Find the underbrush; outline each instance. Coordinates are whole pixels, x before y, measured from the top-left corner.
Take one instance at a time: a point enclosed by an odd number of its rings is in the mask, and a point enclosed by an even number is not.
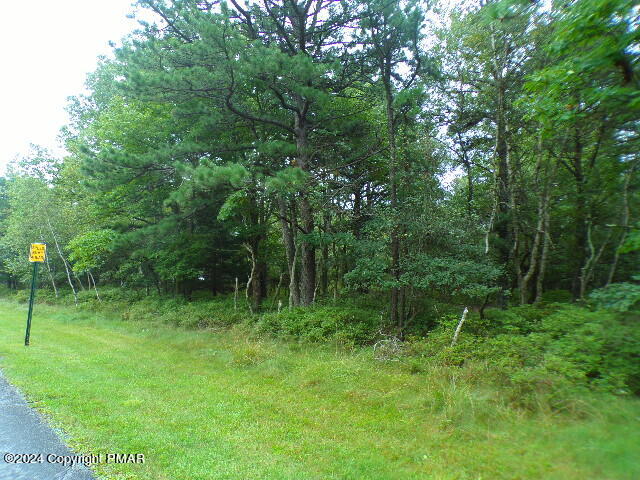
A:
[[[351,307],[333,306],[314,306],[309,308],[297,308],[276,313],[267,313],[259,316],[255,324],[258,331],[284,338],[315,342],[331,340],[343,343],[349,346],[363,345],[370,342],[374,333],[381,323],[378,313],[374,310],[364,310]]]
[[[456,347],[464,362],[445,361],[454,317],[429,339],[419,338],[404,341],[395,361],[376,361],[371,346],[343,350],[327,343],[293,342],[271,337],[284,336],[276,320],[276,333],[258,332],[257,318],[214,332],[147,323],[154,317],[120,322],[121,314],[95,314],[83,308],[38,305],[32,347],[26,349],[21,345],[25,308],[1,301],[0,343],[3,370],[71,439],[77,452],[142,451],[153,461],[143,465],[110,464],[97,466],[101,478],[347,478],[530,479],[569,480],[607,478],[625,480],[640,478],[637,459],[639,402],[588,391],[572,410],[547,409],[544,395],[535,409],[516,408],[517,386],[500,379],[500,372],[493,361],[468,358],[465,353],[481,326],[478,318],[470,317]],[[141,316],[154,307],[154,298],[134,304]],[[308,311],[327,312],[329,306],[319,305]],[[280,314],[293,322],[295,311]],[[173,462],[177,454],[189,462]],[[188,309],[184,301],[173,306]]]
[[[397,361],[404,370],[413,374],[420,374],[437,369],[468,377],[469,382],[500,387],[511,404],[527,410],[589,414],[589,409],[583,399],[587,391],[620,395],[640,395],[640,315],[632,312],[621,313],[609,310],[591,310],[583,306],[561,303],[514,307],[504,310],[490,309],[483,320],[476,313],[469,316],[454,347],[450,344],[460,316],[455,306],[441,305],[425,318],[418,319],[414,336],[408,335],[404,342],[396,343],[394,338],[381,335],[385,317],[379,301],[372,297],[351,298],[299,308],[253,314],[242,298],[235,304],[232,296],[208,297],[189,302],[183,298],[148,295],[143,291],[127,291],[117,288],[101,288],[99,302],[92,291],[79,292],[80,308],[110,313],[129,322],[139,321],[178,326],[187,329],[227,329],[235,325],[257,338],[280,338],[295,343],[329,343],[343,349],[365,352],[379,362]],[[74,305],[73,297],[67,292],[57,298],[47,289],[38,292],[38,303]],[[252,364],[259,355],[250,349],[237,355],[238,364]],[[12,295],[17,301],[27,302],[28,292],[20,291]]]
[[[138,290],[126,290],[105,286],[99,290],[100,300],[96,297],[95,291],[78,291],[79,308],[95,311],[106,311],[120,315],[124,321],[147,321],[173,325],[186,328],[211,329],[226,328],[236,324],[245,323],[255,328],[258,333],[280,338],[294,339],[304,342],[319,342],[334,341],[352,347],[372,343],[381,324],[381,315],[376,301],[345,299],[336,304],[322,303],[303,308],[283,309],[279,312],[269,310],[268,306],[259,314],[252,313],[242,295],[235,302],[233,296],[194,295],[194,301],[189,301],[183,297],[161,296]],[[73,306],[75,301],[70,292],[60,291],[57,298],[51,290],[40,289],[36,299],[39,303]],[[27,303],[29,292],[24,289],[10,294],[18,302]]]
[[[536,308],[531,306],[515,307],[505,311],[491,310],[484,321],[473,315],[468,321],[456,345],[451,346],[452,333],[458,320],[454,317],[445,318],[435,330],[425,337],[411,339],[407,345],[406,354],[411,360],[413,369],[418,370],[427,366],[460,367],[477,372],[482,381],[505,387],[512,403],[528,409],[588,413],[583,397],[587,391],[605,392],[620,395],[640,394],[640,338],[639,317],[631,314],[623,315],[601,310],[591,311],[583,307],[563,304],[553,304]]]

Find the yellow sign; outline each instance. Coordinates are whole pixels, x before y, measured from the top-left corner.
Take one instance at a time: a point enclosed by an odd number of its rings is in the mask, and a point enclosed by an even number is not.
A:
[[[46,244],[42,243],[32,243],[30,248],[29,259],[30,262],[44,262],[46,255]]]

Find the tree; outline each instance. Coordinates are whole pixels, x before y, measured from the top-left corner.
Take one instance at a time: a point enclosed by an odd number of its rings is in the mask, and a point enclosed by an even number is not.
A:
[[[410,2],[405,6],[400,2],[395,0],[365,1],[364,6],[365,10],[360,25],[360,39],[365,49],[363,58],[370,63],[371,75],[369,81],[373,84],[377,83],[382,88],[385,111],[387,146],[389,158],[388,173],[388,180],[391,216],[391,264],[390,268],[394,283],[391,290],[390,321],[402,331],[404,324],[404,313],[401,308],[403,301],[404,291],[400,284],[401,270],[401,244],[402,228],[399,222],[400,201],[398,196],[400,161],[396,140],[397,132],[404,115],[409,110],[416,107],[420,90],[416,86],[424,60],[421,45],[424,17],[418,2]]]

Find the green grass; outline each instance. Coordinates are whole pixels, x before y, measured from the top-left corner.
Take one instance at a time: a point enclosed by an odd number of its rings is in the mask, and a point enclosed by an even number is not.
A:
[[[587,400],[593,413],[579,420],[568,416],[526,412],[511,407],[499,390],[483,383],[481,369],[433,368],[417,374],[404,362],[376,363],[369,349],[347,352],[328,346],[301,345],[258,338],[244,327],[221,331],[186,331],[153,323],[122,320],[67,307],[36,305],[30,348],[22,346],[26,307],[0,300],[0,368],[54,424],[68,434],[68,442],[80,453],[145,453],[145,465],[98,465],[95,470],[102,478],[115,479],[479,479],[640,479],[640,401],[613,398]]]

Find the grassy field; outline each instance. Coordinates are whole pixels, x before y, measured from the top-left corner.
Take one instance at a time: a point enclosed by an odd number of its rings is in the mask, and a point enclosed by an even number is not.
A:
[[[26,307],[0,300],[0,368],[54,424],[68,434],[68,441],[79,453],[145,453],[145,465],[99,465],[95,471],[104,479],[471,479],[475,480],[512,479],[640,479],[640,402],[613,398],[590,409],[597,413],[577,419],[561,415],[524,412],[511,407],[497,390],[483,385],[477,370],[435,369],[416,374],[402,362],[376,363],[368,349],[347,352],[328,346],[309,346],[259,339],[242,327],[226,331],[187,331],[145,322],[132,322],[63,307],[36,305],[30,348],[23,347]]]

